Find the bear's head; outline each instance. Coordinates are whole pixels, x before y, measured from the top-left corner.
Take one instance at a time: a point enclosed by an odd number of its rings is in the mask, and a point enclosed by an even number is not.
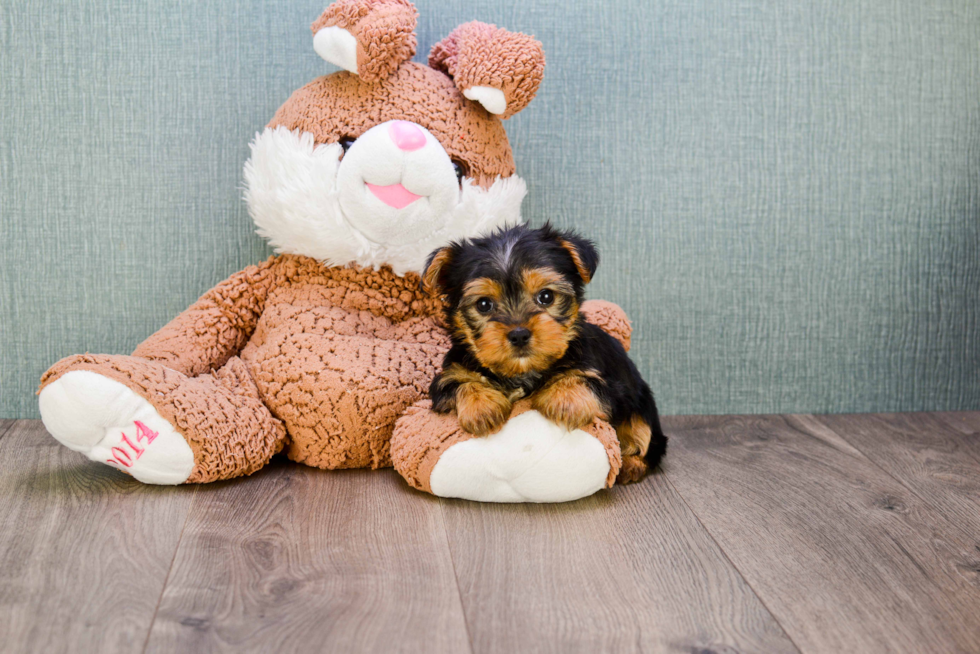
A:
[[[252,156],[245,166],[246,200],[258,230],[279,252],[309,256],[330,265],[390,266],[398,274],[421,271],[428,253],[452,240],[479,235],[491,229],[520,222],[520,205],[527,188],[515,172],[513,155],[501,121],[523,109],[535,95],[542,79],[545,58],[540,43],[531,37],[475,22],[464,24],[431,49],[428,66],[413,61],[417,12],[408,0],[338,0],[313,25],[313,49],[326,60],[346,70],[319,78],[294,92],[252,144]]]

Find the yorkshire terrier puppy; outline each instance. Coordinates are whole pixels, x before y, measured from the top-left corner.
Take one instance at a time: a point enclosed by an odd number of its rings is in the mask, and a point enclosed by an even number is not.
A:
[[[652,392],[619,342],[580,314],[584,286],[590,282],[598,265],[598,253],[591,242],[571,232],[560,232],[547,225],[539,229],[519,226],[495,232],[489,236],[451,244],[430,254],[422,282],[424,287],[443,296],[453,344],[443,361],[443,369],[429,387],[434,411],[444,413],[455,411],[462,429],[479,436],[497,431],[510,416],[513,401],[530,396],[534,408],[551,420],[571,430],[591,424],[597,416],[615,427],[624,459],[618,482],[636,482],[659,463],[667,447]]]

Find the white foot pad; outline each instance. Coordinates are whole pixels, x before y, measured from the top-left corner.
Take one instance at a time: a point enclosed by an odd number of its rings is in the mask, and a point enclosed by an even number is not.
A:
[[[44,388],[38,399],[43,423],[55,439],[70,449],[81,452],[91,459],[125,471],[141,482],[150,484],[173,485],[185,482],[194,468],[193,452],[182,436],[160,416],[151,404],[122,384],[91,371],[71,371]]]
[[[499,432],[486,437],[474,438],[451,446],[440,458],[431,472],[430,486],[434,495],[488,502],[564,502],[588,496],[605,487],[610,467],[608,456],[600,441],[583,430],[569,431],[544,418],[539,412],[531,410],[510,419]]]

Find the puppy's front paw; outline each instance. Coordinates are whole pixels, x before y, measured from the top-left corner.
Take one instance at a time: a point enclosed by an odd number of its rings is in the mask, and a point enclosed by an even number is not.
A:
[[[644,478],[648,470],[648,466],[645,460],[641,456],[635,455],[623,456],[621,468],[616,480],[617,484],[628,484],[640,481]]]
[[[596,417],[605,417],[605,412],[599,400],[583,380],[580,374],[569,373],[556,378],[535,395],[532,401],[533,407],[550,420],[570,430],[582,428],[592,423]]]
[[[480,383],[472,382],[460,385],[456,393],[456,407],[458,420],[462,428],[466,431],[477,436],[482,436],[499,431],[510,415],[512,406],[510,400],[501,392],[487,385]]]

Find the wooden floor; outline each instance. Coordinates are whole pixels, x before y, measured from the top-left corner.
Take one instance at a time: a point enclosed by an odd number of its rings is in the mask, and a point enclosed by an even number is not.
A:
[[[37,421],[0,422],[0,651],[151,652],[257,651],[392,652],[980,652],[980,413],[854,416],[676,417],[664,420],[672,442],[663,471],[632,487],[619,487],[566,505],[490,505],[438,499],[411,490],[393,471],[325,472],[279,461],[250,478],[198,487],[147,487],[56,444]]]

